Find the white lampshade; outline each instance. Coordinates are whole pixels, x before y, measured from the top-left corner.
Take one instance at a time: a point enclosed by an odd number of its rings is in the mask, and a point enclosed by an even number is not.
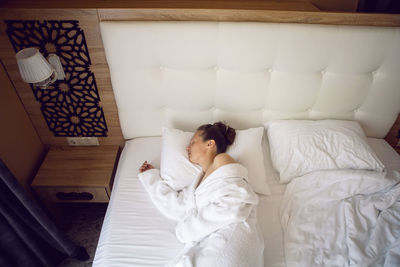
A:
[[[49,78],[52,74],[54,70],[52,66],[48,62],[39,51],[38,49],[34,48],[25,48],[17,53],[16,56],[18,64],[19,69],[23,80],[28,83],[36,83],[41,82]]]

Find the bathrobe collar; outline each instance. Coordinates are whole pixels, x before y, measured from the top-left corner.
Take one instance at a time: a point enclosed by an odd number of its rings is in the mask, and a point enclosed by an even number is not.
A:
[[[204,186],[214,181],[222,179],[233,178],[242,178],[248,182],[248,178],[247,175],[248,171],[247,170],[244,166],[239,163],[230,163],[222,166],[213,171],[195,190],[196,191],[203,186]],[[197,185],[198,181],[203,177],[199,176],[197,180],[193,185]]]

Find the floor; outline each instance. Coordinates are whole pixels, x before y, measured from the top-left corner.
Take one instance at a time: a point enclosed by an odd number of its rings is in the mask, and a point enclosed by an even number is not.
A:
[[[100,233],[105,213],[107,208],[107,204],[99,203],[81,204],[60,204],[60,208],[62,209],[62,213],[69,216],[64,216],[62,224],[60,226],[61,230],[76,244],[85,248],[90,257],[87,261],[81,261],[69,258],[65,259],[58,267],[87,267],[92,266],[94,256]]]

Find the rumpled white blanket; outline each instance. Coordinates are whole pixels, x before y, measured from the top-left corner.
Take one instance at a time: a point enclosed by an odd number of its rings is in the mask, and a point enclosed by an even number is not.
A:
[[[196,188],[201,176],[189,186],[180,191],[176,191],[167,185],[160,176],[159,170],[152,169],[139,174],[139,178],[155,206],[167,217],[177,221],[176,233],[177,239],[186,245],[178,255],[171,255],[171,260],[167,266],[226,267],[263,267],[263,253],[264,245],[262,235],[257,225],[257,210],[258,198],[247,182],[247,169],[238,163],[221,166],[213,172]]]
[[[294,179],[287,187],[281,206],[281,222],[284,232],[285,256],[287,267],[296,266],[400,266],[400,175],[397,171],[388,173],[356,170],[332,170],[314,172]]]

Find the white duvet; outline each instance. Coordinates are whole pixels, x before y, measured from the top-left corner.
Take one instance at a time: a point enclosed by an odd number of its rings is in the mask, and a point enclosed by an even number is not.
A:
[[[314,172],[294,179],[287,187],[281,206],[281,222],[284,232],[286,266],[400,266],[400,175],[397,171],[388,173],[354,170],[330,170]]]

